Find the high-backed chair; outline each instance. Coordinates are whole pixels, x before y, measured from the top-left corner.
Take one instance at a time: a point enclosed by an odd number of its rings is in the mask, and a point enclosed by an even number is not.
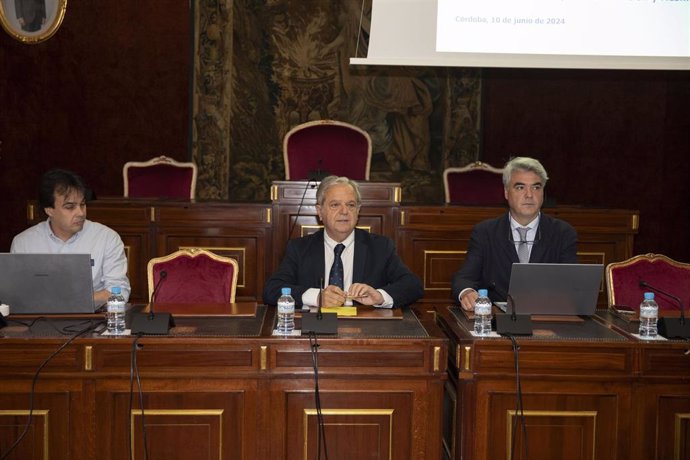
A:
[[[486,163],[478,161],[462,167],[452,167],[445,169],[443,175],[445,194],[445,202],[451,204],[490,206],[499,206],[505,204],[504,191],[502,180],[503,169],[494,167]]]
[[[285,135],[283,143],[283,152],[286,180],[303,180],[314,179],[319,180],[325,176],[331,174],[348,177],[355,180],[369,180],[372,151],[372,143],[371,138],[367,132],[353,125],[344,122],[332,120],[319,120],[298,125],[293,128]]]
[[[238,264],[235,259],[218,255],[206,250],[198,248],[185,248],[174,252],[168,255],[151,259],[147,265],[149,300],[150,301],[155,288],[158,284],[155,301],[157,303],[234,303],[238,276]],[[166,271],[165,279],[161,281],[161,271]]]
[[[622,305],[634,308],[638,308],[642,300],[644,292],[654,292],[654,290],[640,285],[642,281],[654,287],[672,294],[680,298],[686,308],[690,305],[690,264],[678,262],[664,255],[650,253],[642,255],[638,255],[624,261],[609,263],[606,268],[606,279],[609,308],[613,305]],[[664,295],[657,292],[654,297],[659,306],[660,311],[680,309],[678,303]]]
[[[123,169],[124,197],[194,199],[197,176],[197,165],[192,162],[179,162],[166,156],[160,156],[143,162],[134,161],[125,163]]]

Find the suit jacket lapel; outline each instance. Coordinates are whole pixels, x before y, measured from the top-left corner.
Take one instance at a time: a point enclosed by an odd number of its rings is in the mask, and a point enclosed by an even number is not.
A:
[[[542,213],[539,220],[539,224],[537,229],[537,233],[535,237],[535,242],[532,246],[530,257],[530,263],[541,263],[544,259],[546,249],[545,245],[549,239],[549,235],[551,227],[551,222],[548,216],[547,216]]]
[[[498,245],[504,253],[505,257],[514,263],[518,263],[519,259],[517,253],[514,242],[512,240],[512,231],[510,227],[509,213],[506,213],[499,223],[498,230],[499,234],[497,236]]]
[[[355,243],[353,265],[353,283],[361,283],[365,282],[364,278],[365,274],[365,270],[368,252],[367,242],[363,234],[364,230],[355,229]]]
[[[323,280],[324,284],[328,285],[328,279],[323,279],[325,271],[325,261],[324,238],[324,231],[320,230],[315,236],[313,242],[317,247],[312,251],[305,252],[313,256],[309,261],[310,272],[309,277],[314,280],[314,287],[321,287],[317,284]]]

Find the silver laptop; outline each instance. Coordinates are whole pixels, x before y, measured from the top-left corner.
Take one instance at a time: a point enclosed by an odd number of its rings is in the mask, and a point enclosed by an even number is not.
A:
[[[46,254],[0,253],[0,302],[10,305],[10,314],[61,314],[94,313],[96,308],[93,298],[92,264],[90,254]]]
[[[509,288],[509,292],[515,303],[515,311],[519,314],[544,315],[594,315],[596,308],[597,302],[601,287],[604,266],[600,264],[558,264],[530,263],[526,264],[514,263],[512,267]]]

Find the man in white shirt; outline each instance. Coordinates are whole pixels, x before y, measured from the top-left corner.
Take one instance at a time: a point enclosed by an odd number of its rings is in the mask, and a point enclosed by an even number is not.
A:
[[[119,286],[124,297],[128,300],[131,289],[127,274],[127,261],[122,240],[116,232],[108,227],[86,219],[86,187],[80,177],[72,172],[55,168],[42,175],[39,193],[39,205],[48,217],[45,221],[39,223],[27,229],[14,237],[11,247],[11,253],[91,254],[94,300],[97,305],[105,303],[110,295],[110,291],[114,286]]]

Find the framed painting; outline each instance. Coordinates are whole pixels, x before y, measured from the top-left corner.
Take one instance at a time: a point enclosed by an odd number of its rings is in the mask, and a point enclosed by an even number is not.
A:
[[[67,4],[67,0],[0,0],[0,23],[7,33],[23,43],[34,44],[42,42],[54,35],[64,19]]]

